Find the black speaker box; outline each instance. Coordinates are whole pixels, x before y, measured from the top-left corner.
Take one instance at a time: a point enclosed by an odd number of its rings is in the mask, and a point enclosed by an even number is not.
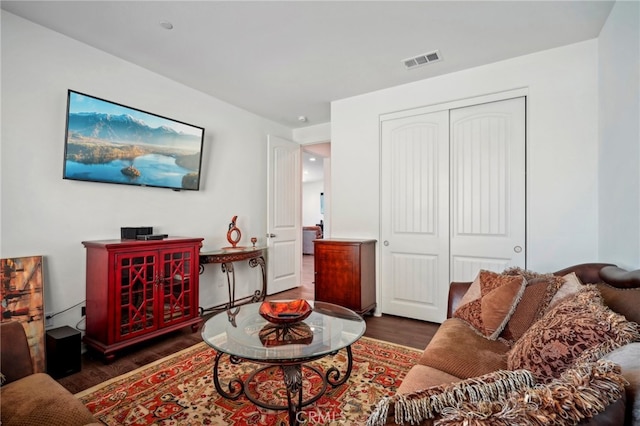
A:
[[[136,239],[140,235],[153,235],[153,227],[121,227],[121,239]]]
[[[61,378],[77,372],[81,371],[81,334],[77,329],[67,326],[57,328],[46,331],[46,351],[47,373],[54,378]]]

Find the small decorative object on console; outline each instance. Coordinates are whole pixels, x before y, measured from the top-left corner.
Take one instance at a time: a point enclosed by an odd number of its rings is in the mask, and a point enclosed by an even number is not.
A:
[[[227,235],[227,240],[231,245],[231,247],[226,247],[222,249],[231,249],[229,250],[238,249],[242,249],[245,247],[238,247],[237,245],[241,238],[241,233],[240,229],[236,225],[237,215],[232,217],[231,222],[229,225]]]
[[[312,312],[312,308],[306,300],[302,299],[295,299],[297,300],[285,301],[266,301],[262,303],[259,309],[260,315],[268,321],[275,324],[290,324],[300,322],[307,318]]]

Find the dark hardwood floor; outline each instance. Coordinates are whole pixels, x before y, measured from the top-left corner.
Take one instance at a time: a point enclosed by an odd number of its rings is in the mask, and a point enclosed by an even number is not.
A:
[[[201,337],[199,332],[192,332],[190,326],[182,330],[177,331],[119,352],[115,360],[109,364],[103,363],[101,359],[90,352],[86,352],[82,357],[82,371],[57,380],[72,393],[76,393],[165,357],[202,341]],[[372,315],[366,315],[365,319],[367,326],[365,336],[376,339],[386,341],[419,349],[423,349],[431,339],[440,324],[387,315],[376,317]],[[267,299],[287,299],[304,298],[310,300],[314,299],[313,282],[313,256],[304,255],[303,260],[303,273],[301,286],[290,290],[267,297]]]

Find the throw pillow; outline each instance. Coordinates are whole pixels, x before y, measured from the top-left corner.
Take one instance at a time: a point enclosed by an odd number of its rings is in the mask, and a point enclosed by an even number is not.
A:
[[[596,362],[579,364],[566,371],[558,378],[547,384],[526,388],[512,392],[506,398],[498,399],[482,400],[475,402],[465,401],[442,410],[442,415],[437,420],[437,425],[456,426],[481,425],[504,426],[517,425],[521,426],[532,425],[575,425],[585,419],[589,419],[606,410],[608,406],[622,397],[626,381],[620,373],[620,367],[609,361],[600,360]]]
[[[563,275],[564,283],[555,294],[551,300],[547,309],[551,309],[553,307],[561,300],[580,291],[583,287],[583,284],[577,275],[573,272],[564,276]]]
[[[525,289],[527,282],[521,275],[508,276],[485,270],[481,270],[476,279],[469,290],[472,294],[476,293],[477,297],[459,306],[453,314],[453,317],[458,318],[466,322],[479,333],[491,340],[497,339],[513,313]]]
[[[502,274],[509,275],[522,275],[527,281],[527,285],[520,301],[499,338],[508,344],[512,344],[521,337],[530,326],[543,315],[548,306],[559,290],[566,285],[566,277],[560,277],[553,274],[544,274],[522,269],[518,267],[513,267],[505,270]]]
[[[612,311],[603,304],[601,296],[595,285],[586,285],[579,292],[562,300],[529,328],[507,354],[507,365],[509,369],[526,369],[532,371],[539,381],[548,382],[558,377],[566,370],[585,352],[596,353],[593,349],[597,346],[599,355],[623,345],[640,339],[640,327],[635,323],[627,321],[623,316]]]
[[[381,399],[367,421],[368,426],[385,425],[389,417],[393,417],[397,425],[406,423],[415,424],[427,419],[433,419],[451,407],[467,402],[476,403],[481,400],[504,400],[510,392],[532,387],[536,384],[531,373],[525,370],[515,371],[500,370],[480,376],[454,383],[435,386],[408,394],[399,394]]]

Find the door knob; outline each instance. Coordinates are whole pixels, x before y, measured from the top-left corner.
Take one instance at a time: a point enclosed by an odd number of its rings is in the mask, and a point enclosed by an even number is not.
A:
[[[522,247],[520,246],[515,246],[514,248],[514,252],[516,253],[520,253],[522,251]]]
[[[389,246],[389,241],[385,240],[383,243],[384,246]]]
[[[266,236],[268,238],[275,238],[276,236],[276,235],[271,233],[267,233]]]

